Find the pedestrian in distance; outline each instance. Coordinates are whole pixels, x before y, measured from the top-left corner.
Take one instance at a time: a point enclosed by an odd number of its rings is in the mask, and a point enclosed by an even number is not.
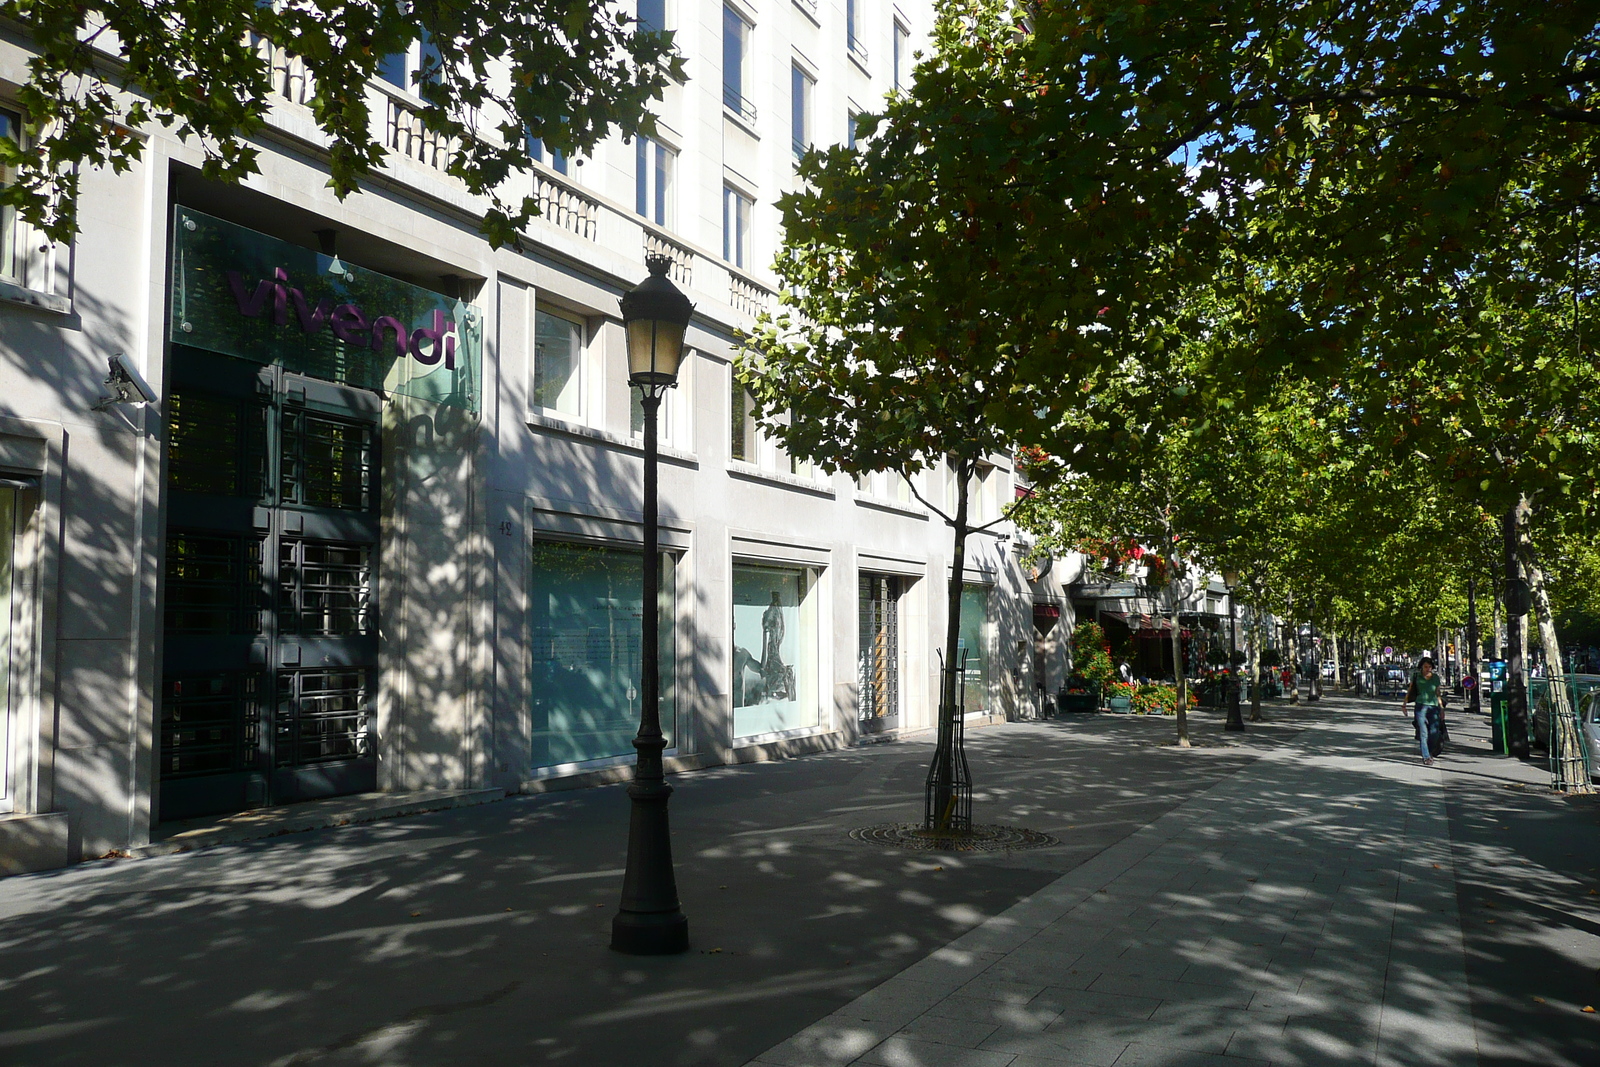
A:
[[[1413,678],[1401,705],[1402,714],[1406,714],[1407,706],[1414,703],[1413,714],[1423,765],[1432,765],[1442,749],[1444,732],[1441,704],[1441,679],[1435,673],[1432,658],[1425,657],[1419,661],[1417,674]]]

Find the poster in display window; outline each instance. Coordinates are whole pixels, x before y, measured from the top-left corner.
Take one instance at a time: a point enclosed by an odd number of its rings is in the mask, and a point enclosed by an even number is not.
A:
[[[815,687],[816,665],[816,632],[812,575],[805,569],[737,565],[733,572],[733,610],[732,695],[735,737],[746,737],[816,727],[819,717]]]

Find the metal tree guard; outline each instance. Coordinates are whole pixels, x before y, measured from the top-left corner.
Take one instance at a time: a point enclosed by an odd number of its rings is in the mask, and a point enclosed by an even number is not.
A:
[[[964,748],[964,719],[965,685],[954,685],[955,703],[941,708],[937,745],[925,783],[924,831],[940,836],[966,835],[972,833],[972,783]],[[946,671],[959,670],[958,682],[963,683],[969,649],[960,649],[958,668],[944,663],[941,670],[941,693],[951,690],[944,684]]]

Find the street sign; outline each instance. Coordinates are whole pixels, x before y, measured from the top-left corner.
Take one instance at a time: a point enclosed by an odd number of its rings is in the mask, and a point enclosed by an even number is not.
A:
[[[1394,652],[1392,646],[1385,646],[1383,650],[1383,654],[1387,657],[1392,656]]]

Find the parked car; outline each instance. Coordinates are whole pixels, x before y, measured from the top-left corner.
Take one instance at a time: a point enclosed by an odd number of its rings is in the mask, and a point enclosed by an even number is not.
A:
[[[1334,661],[1330,660],[1325,660],[1321,665],[1321,676],[1323,680],[1331,681],[1335,679],[1336,669]]]
[[[1377,685],[1377,695],[1381,697],[1386,696],[1403,697],[1409,687],[1410,673],[1406,667],[1390,664],[1376,667]]]
[[[1536,747],[1548,750],[1551,720],[1550,678],[1535,677],[1529,679],[1530,741]],[[1600,675],[1590,674],[1577,674],[1569,676],[1576,690],[1580,711],[1587,703],[1592,717],[1595,701],[1589,699],[1591,695],[1600,692]],[[1591,732],[1591,752],[1595,734]]]

